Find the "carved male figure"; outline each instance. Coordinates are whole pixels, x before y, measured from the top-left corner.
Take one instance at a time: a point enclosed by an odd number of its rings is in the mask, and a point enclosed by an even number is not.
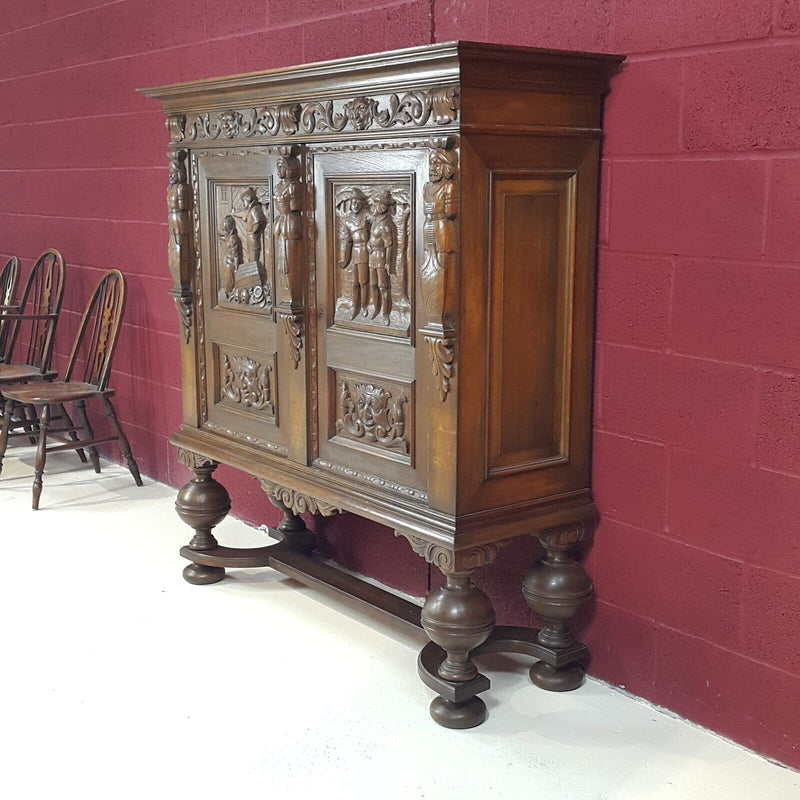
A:
[[[447,274],[454,267],[457,244],[455,221],[458,214],[458,193],[454,177],[457,164],[457,156],[455,152],[439,148],[432,151],[429,158],[429,181],[424,185],[423,194],[424,216],[423,239],[425,254],[425,261],[421,270],[424,304],[431,322],[441,323],[446,289]]]
[[[274,199],[277,216],[274,227],[276,267],[278,274],[282,276],[283,286],[290,294],[290,300],[297,301],[297,283],[299,277],[302,236],[302,188],[299,180],[300,174],[300,162],[295,156],[283,156],[278,160],[277,170],[280,180],[274,189]]]
[[[186,155],[185,150],[170,155],[169,178],[167,194],[169,234],[168,253],[169,268],[176,288],[188,279],[190,252],[191,218],[190,214],[192,199],[191,190],[188,184],[186,168],[184,162]]]
[[[242,243],[238,234],[234,217],[227,214],[223,219],[222,230],[219,235],[224,244],[225,256],[222,266],[222,287],[226,295],[230,297],[234,290],[236,269],[242,261]]]
[[[372,292],[373,312],[371,318],[375,318],[380,311],[387,326],[390,322],[391,292],[389,274],[394,271],[397,229],[391,215],[394,201],[389,191],[384,189],[373,195],[370,201],[372,221],[368,244],[370,285]]]
[[[337,232],[338,245],[337,264],[342,270],[352,264],[352,306],[351,319],[354,319],[360,310],[367,314],[369,283],[369,255],[367,247],[370,235],[370,220],[366,210],[367,198],[361,189],[354,187],[341,194],[337,205],[338,209]]]
[[[261,266],[262,242],[262,235],[267,222],[262,206],[253,187],[247,187],[242,196],[242,200],[244,207],[244,221],[246,235],[244,245],[244,262],[258,262]]]

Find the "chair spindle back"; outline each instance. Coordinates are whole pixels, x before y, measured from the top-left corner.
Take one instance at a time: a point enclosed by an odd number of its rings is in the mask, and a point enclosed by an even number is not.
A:
[[[12,325],[12,321],[9,316],[13,309],[19,276],[19,262],[15,256],[11,256],[7,261],[0,272],[0,363],[5,362],[9,354],[7,348],[9,342]]]
[[[111,270],[103,276],[87,304],[83,314],[69,358],[64,377],[64,381],[79,380],[95,386],[100,390],[106,390],[113,355],[119,334],[125,306],[125,278],[119,270]],[[79,362],[83,372],[80,376],[73,374]]]
[[[28,336],[23,338],[24,355],[17,354],[15,360],[35,367],[44,372],[49,368],[54,342],[54,336],[63,294],[64,264],[63,258],[57,250],[48,249],[38,257],[25,284],[19,303],[20,315],[13,324],[9,339],[9,360],[12,360],[14,350],[23,327],[27,328]]]

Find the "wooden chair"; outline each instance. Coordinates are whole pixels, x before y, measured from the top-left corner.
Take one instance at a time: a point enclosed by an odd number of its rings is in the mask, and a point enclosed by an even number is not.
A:
[[[7,350],[11,322],[10,316],[18,312],[18,307],[14,303],[19,276],[19,262],[15,256],[11,256],[6,262],[0,274],[0,363],[4,363],[8,355]]]
[[[0,437],[0,471],[12,425],[12,415],[17,404],[42,407],[37,422],[38,433],[32,507],[38,508],[47,453],[65,450],[88,450],[96,473],[101,472],[96,446],[104,442],[117,441],[136,484],[142,486],[139,469],[132,455],[129,443],[121,427],[110,399],[114,391],[108,388],[109,372],[124,312],[125,294],[125,277],[117,270],[111,270],[103,276],[89,301],[82,317],[68,361],[63,381],[42,382],[10,386],[3,391],[6,400]],[[85,411],[85,400],[100,399],[113,432],[111,436],[96,439]],[[51,428],[51,422],[56,421],[51,409],[61,409],[65,403],[73,403],[79,425],[73,425],[66,413],[60,417],[65,423],[64,427]],[[60,443],[47,446],[48,437],[55,439]]]
[[[36,380],[45,380],[54,376],[50,369],[55,331],[61,305],[63,291],[64,263],[62,256],[57,250],[49,249],[40,255],[33,267],[25,284],[18,306],[9,307],[3,315],[7,329],[7,343],[5,363],[0,363],[0,394],[6,384]]]

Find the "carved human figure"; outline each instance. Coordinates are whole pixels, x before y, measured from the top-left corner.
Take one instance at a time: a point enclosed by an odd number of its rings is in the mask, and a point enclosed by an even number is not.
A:
[[[457,164],[457,156],[455,152],[439,148],[432,151],[429,158],[429,181],[424,185],[423,194],[424,218],[423,237],[425,260],[421,269],[421,276],[425,308],[431,322],[442,323],[447,276],[454,266],[457,247],[457,235],[454,221],[458,214],[458,198],[457,185],[453,179]]]
[[[300,161],[294,156],[282,156],[278,161],[277,170],[280,180],[275,187],[274,200],[277,217],[274,226],[276,269],[293,302],[298,301],[296,284],[299,277],[302,233],[302,188],[299,180],[300,174]]]
[[[366,210],[367,198],[361,189],[354,187],[340,194],[338,205],[337,236],[338,244],[337,263],[340,268],[344,269],[351,265],[353,274],[351,299],[352,303],[351,320],[363,309],[365,316],[367,312],[369,285],[369,260],[368,243],[370,236],[370,219]]]
[[[186,157],[185,150],[170,154],[169,178],[167,197],[169,233],[168,254],[168,261],[175,288],[179,287],[188,280],[192,223],[190,214],[192,201],[191,189],[187,181],[187,174],[184,161]]]
[[[372,293],[373,311],[371,317],[375,318],[380,311],[387,327],[390,323],[391,293],[389,274],[394,271],[397,236],[397,229],[391,214],[394,204],[390,191],[383,189],[371,197],[370,204],[372,219],[368,245],[370,285]]]
[[[244,205],[244,222],[246,235],[244,243],[244,262],[258,262],[261,266],[262,244],[262,235],[267,223],[263,208],[257,196],[256,190],[252,187],[247,187],[242,196],[242,201]]]
[[[222,274],[222,287],[226,295],[230,297],[234,290],[236,269],[242,262],[242,243],[237,230],[234,217],[229,214],[224,217],[221,231],[219,235],[224,245],[225,255],[221,270]]]

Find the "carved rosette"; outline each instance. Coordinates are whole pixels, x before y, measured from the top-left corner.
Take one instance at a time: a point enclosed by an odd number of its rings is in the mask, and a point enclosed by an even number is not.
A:
[[[335,423],[337,433],[372,444],[400,451],[405,454],[409,453],[409,444],[406,437],[404,408],[408,401],[404,393],[400,392],[396,397],[385,388],[371,383],[351,382],[340,378],[338,396],[338,417]]]
[[[195,470],[218,466],[218,462],[208,457],[187,449],[179,447],[177,450],[177,455],[178,461],[190,469]]]
[[[341,513],[342,509],[293,490],[279,486],[262,478],[259,483],[271,502],[276,505],[282,505],[289,509],[295,514],[309,513],[330,516],[336,513]]]
[[[408,540],[414,552],[421,556],[429,563],[433,564],[444,574],[467,574],[493,561],[502,543],[489,543],[472,547],[464,550],[455,550],[433,543],[401,530],[395,530],[395,536],[401,536]]]
[[[343,131],[349,127],[355,131],[365,131],[373,128],[390,129],[396,127],[423,127],[427,125],[443,126],[457,121],[459,110],[459,91],[457,87],[448,86],[407,92],[401,95],[395,93],[373,97],[363,96],[324,101],[313,101],[234,109],[195,115],[191,122],[182,116],[170,117],[167,124],[172,141],[176,142],[212,139],[260,138]]]

